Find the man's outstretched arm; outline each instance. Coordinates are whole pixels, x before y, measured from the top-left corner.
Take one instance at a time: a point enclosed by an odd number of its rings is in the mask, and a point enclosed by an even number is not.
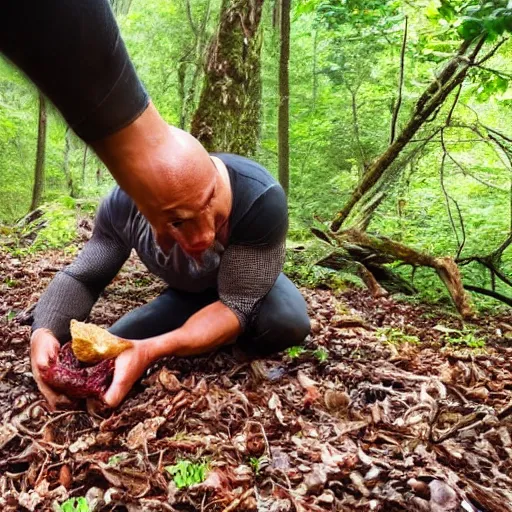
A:
[[[228,247],[222,258],[219,273],[219,300],[205,307],[190,317],[182,327],[159,336],[134,341],[134,346],[118,356],[113,381],[105,396],[105,402],[114,408],[119,404],[151,363],[164,356],[190,356],[207,352],[236,339],[245,329],[260,302],[271,289],[282,269],[285,251],[284,239],[270,245],[253,247],[236,245]]]
[[[67,0],[47,0],[40,2],[29,0],[17,0],[13,2],[2,2],[2,15],[0,19],[0,51],[25,73],[54,104],[78,136],[88,143],[105,138],[130,124],[145,111],[149,103],[149,98],[136,73],[125,47],[108,0],[71,1]]]
[[[112,383],[104,398],[106,403],[112,407],[118,406],[135,383],[142,375],[148,366],[160,358],[171,355],[182,356],[191,356],[210,351],[236,338],[242,331],[239,320],[232,310],[219,301],[207,306],[196,313],[181,327],[169,333],[154,337],[141,340],[133,340],[133,347],[121,353],[116,360],[114,378]]]
[[[56,275],[40,299],[35,309],[31,340],[31,360],[33,374],[40,390],[53,409],[60,397],[41,381],[40,369],[47,366],[49,362],[57,357],[61,344],[69,339],[69,325],[72,318],[82,320],[86,318],[101,292],[118,272],[130,253],[130,249],[116,233],[111,223],[110,206],[107,199],[101,206],[96,217],[96,225],[92,236],[74,262]]]

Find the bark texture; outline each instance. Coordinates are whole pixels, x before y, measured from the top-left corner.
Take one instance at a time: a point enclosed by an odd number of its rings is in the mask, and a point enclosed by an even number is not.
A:
[[[386,237],[371,235],[355,229],[348,229],[336,235],[328,242],[336,247],[331,254],[317,263],[339,271],[339,261],[355,261],[364,266],[364,270],[359,268],[357,273],[362,279],[375,296],[382,296],[385,292],[381,285],[377,283],[376,271],[381,265],[398,261],[408,264],[414,267],[428,267],[434,269],[447,288],[455,306],[463,318],[468,319],[473,317],[474,313],[469,296],[464,289],[459,269],[453,258],[447,257],[437,258],[425,253],[420,252]],[[321,237],[325,242],[325,237]]]
[[[45,155],[46,137],[47,117],[46,100],[42,93],[39,93],[39,106],[38,129],[38,134],[35,165],[34,176],[34,182],[32,198],[30,207],[30,211],[34,210],[41,204],[41,200],[44,187],[45,167]]]
[[[288,196],[289,188],[289,88],[289,68],[290,46],[290,12],[291,4],[290,0],[281,0],[280,33],[280,56],[279,79],[279,98],[278,121],[278,149],[279,171],[279,181],[285,192]]]
[[[210,151],[223,151],[252,156],[256,150],[260,128],[261,90],[261,65],[260,61],[261,41],[259,29],[263,4],[263,0],[223,0],[218,31],[210,45],[206,62],[204,83],[198,107],[191,122],[191,133]]]

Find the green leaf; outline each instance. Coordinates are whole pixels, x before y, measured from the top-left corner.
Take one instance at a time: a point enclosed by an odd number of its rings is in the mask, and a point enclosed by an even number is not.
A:
[[[294,359],[300,357],[305,351],[304,347],[300,346],[293,346],[286,349],[286,353],[290,359]]]
[[[71,498],[65,501],[60,507],[61,512],[90,512],[89,506],[87,501],[85,497],[80,497],[78,498]]]
[[[329,357],[329,353],[326,349],[320,348],[313,352],[314,356],[316,357],[319,362],[323,362],[327,361]]]
[[[483,33],[485,29],[483,24],[481,20],[474,18],[466,18],[458,28],[457,30],[459,34],[463,39],[467,40],[471,40]]]
[[[186,460],[177,461],[177,464],[171,466],[167,466],[164,468],[169,474],[173,476],[173,480],[178,488],[188,487],[192,485],[200,483],[205,480],[207,471],[207,462],[200,463],[196,463]]]
[[[439,15],[444,19],[449,22],[453,21],[456,17],[456,12],[454,8],[451,3],[443,0],[441,3],[441,7],[439,9]]]

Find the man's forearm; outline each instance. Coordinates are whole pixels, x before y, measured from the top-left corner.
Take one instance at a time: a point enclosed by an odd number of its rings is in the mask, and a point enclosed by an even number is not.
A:
[[[238,317],[226,306],[222,302],[218,301],[207,306],[191,316],[183,326],[178,329],[162,335],[147,339],[148,347],[151,352],[151,359],[155,360],[168,355],[185,356],[197,355],[214,349],[236,338],[242,331]]]
[[[70,336],[69,329],[69,323],[72,318],[83,320],[87,317],[97,297],[87,286],[62,271],[61,270],[53,279],[48,288],[40,298],[34,311],[32,330],[35,331],[41,328],[50,330],[54,335],[62,343],[68,340]]]

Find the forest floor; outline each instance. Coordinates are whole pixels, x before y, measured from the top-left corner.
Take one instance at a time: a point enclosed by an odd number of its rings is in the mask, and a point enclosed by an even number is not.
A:
[[[156,364],[117,410],[108,411],[78,403],[73,411],[48,412],[31,376],[28,352],[29,327],[19,323],[27,306],[34,303],[55,272],[72,258],[56,251],[20,258],[0,253],[0,416],[0,507],[2,511],[55,510],[70,497],[87,496],[91,510],[159,511],[164,510],[223,512],[240,511],[479,511],[496,512],[512,510],[512,314],[484,315],[465,328],[449,306],[443,308],[399,302],[391,298],[372,299],[364,290],[304,290],[313,320],[313,331],[302,352],[297,349],[265,359],[251,360],[235,349],[224,350],[206,356],[186,359],[170,358]],[[157,295],[162,289],[133,257],[96,305],[89,320],[106,327],[125,312]],[[179,489],[169,468],[183,460],[207,465],[206,479],[201,483]]]

